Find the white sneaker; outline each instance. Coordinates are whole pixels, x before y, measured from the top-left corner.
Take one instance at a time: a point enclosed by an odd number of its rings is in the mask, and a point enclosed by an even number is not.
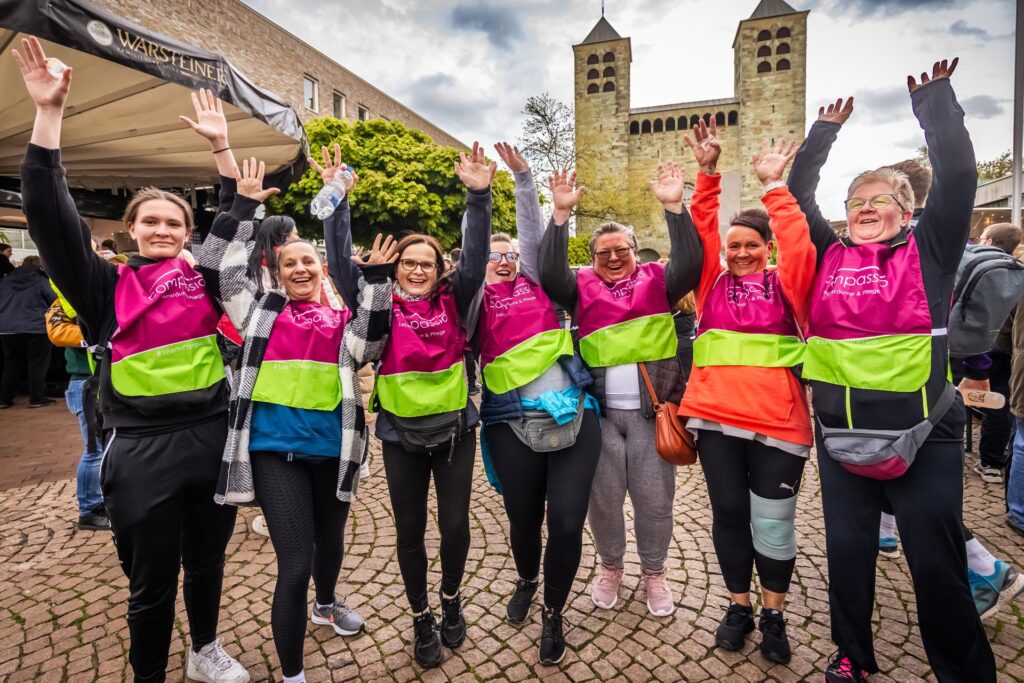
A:
[[[206,645],[197,654],[190,647],[187,666],[187,675],[189,679],[203,683],[249,683],[250,675],[240,663],[227,654],[223,648],[222,639],[218,638],[214,641]]]
[[[267,537],[269,537],[269,531],[264,515],[259,515],[252,521],[252,529],[254,533]]]
[[[998,468],[984,466],[979,462],[973,468],[974,472],[979,475],[980,478],[987,483],[1000,485],[1004,484],[1004,477],[1003,470]]]

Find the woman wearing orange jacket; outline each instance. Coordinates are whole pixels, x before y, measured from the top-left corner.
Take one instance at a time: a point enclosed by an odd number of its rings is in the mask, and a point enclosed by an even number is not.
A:
[[[694,433],[713,511],[713,542],[732,601],[715,635],[718,646],[736,651],[755,627],[750,595],[751,572],[756,564],[762,591],[760,622],[762,655],[773,662],[788,663],[791,653],[782,612],[796,558],[794,524],[797,496],[812,437],[806,393],[792,369],[801,362],[804,346],[800,330],[806,315],[804,301],[814,278],[815,250],[808,235],[807,221],[781,177],[797,146],[780,141],[754,157],[754,170],[764,186],[764,209],[745,209],[732,218],[725,239],[725,267],[721,263],[718,213],[721,178],[715,170],[721,149],[714,120],[709,131],[703,122],[694,127],[696,143],[687,138],[700,168],[690,211],[704,247],[703,268],[697,295],[698,324],[692,374],[679,412],[688,417],[688,428]],[[773,231],[779,241],[778,268],[769,268]]]

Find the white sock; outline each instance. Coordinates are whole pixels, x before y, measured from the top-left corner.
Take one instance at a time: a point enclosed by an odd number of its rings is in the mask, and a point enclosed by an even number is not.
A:
[[[283,683],[306,683],[306,679],[304,675],[304,671],[300,671],[297,675],[293,676],[284,676]]]
[[[976,538],[973,538],[966,543],[969,568],[973,570],[977,573],[984,576],[990,576],[995,573],[996,569],[995,564],[997,560]]]
[[[882,512],[881,517],[879,533],[879,538],[898,538],[898,531],[894,515],[889,514]]]

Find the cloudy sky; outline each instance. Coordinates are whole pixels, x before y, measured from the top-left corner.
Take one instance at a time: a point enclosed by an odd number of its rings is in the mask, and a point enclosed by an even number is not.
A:
[[[601,0],[520,1],[478,0],[381,0],[375,2],[299,0],[243,0],[263,14],[465,142],[516,139],[522,126],[521,106],[529,96],[545,91],[570,104],[573,96],[572,44],[582,41],[600,16]],[[823,176],[818,196],[827,217],[840,218],[846,183],[857,171],[910,157],[925,140],[912,114],[905,83],[906,74],[929,70],[936,59],[959,56],[962,60],[953,80],[980,160],[991,159],[1010,148],[1012,137],[1013,42],[1014,8],[1012,0],[789,0],[797,10],[810,9],[807,95],[808,125],[816,118],[818,105],[844,95],[855,95],[857,111],[846,125]],[[733,96],[732,41],[738,22],[751,14],[758,0],[606,0],[606,16],[621,35],[632,38],[632,107]]]

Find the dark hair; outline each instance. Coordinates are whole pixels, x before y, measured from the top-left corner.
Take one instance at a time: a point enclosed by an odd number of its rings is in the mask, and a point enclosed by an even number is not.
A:
[[[932,172],[930,168],[914,160],[904,160],[888,167],[905,174],[908,179],[914,195],[914,200],[915,208],[924,206],[930,188],[932,176]]]
[[[988,239],[991,239],[994,246],[1009,254],[1013,252],[1021,242],[1021,229],[1014,225],[1009,223],[998,223],[987,227],[983,232],[988,234]]]
[[[734,215],[730,222],[730,226],[740,226],[749,228],[755,230],[762,238],[766,243],[772,241],[772,233],[770,227],[770,220],[767,212],[762,209],[751,208],[753,209],[745,209]]]
[[[101,248],[110,250],[111,251],[116,251],[116,242],[112,239],[106,239],[101,242]]]
[[[13,249],[13,247],[9,244],[4,243],[0,243],[0,252],[4,251],[8,249]]]
[[[444,254],[441,246],[437,239],[431,236],[418,233],[413,233],[402,238],[396,246],[397,257],[396,264],[400,261],[405,250],[409,247],[416,244],[426,244],[434,251],[435,255],[436,271],[437,280],[435,284],[434,291],[438,290],[444,278],[442,277],[445,273]]]
[[[462,253],[462,249],[458,247],[451,249],[450,256],[451,264],[455,265],[457,264]]]
[[[21,266],[24,267],[30,267],[42,270],[43,266],[42,261],[40,257],[36,255],[30,255],[25,257],[22,261]]]
[[[248,262],[248,277],[262,286],[263,281],[262,270],[263,264],[267,267],[272,285],[276,288],[279,284],[276,277],[277,264],[276,249],[284,244],[295,227],[295,221],[289,217],[275,215],[267,217],[260,222],[256,230],[255,245]]]

